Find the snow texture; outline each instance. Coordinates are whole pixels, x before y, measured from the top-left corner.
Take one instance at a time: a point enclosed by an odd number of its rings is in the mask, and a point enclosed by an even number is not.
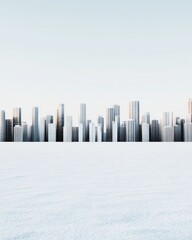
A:
[[[134,240],[192,240],[192,144],[170,143],[73,143],[6,143],[0,145],[0,240]]]

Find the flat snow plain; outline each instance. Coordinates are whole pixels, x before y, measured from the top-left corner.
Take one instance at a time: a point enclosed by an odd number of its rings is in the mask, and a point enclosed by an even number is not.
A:
[[[185,143],[5,143],[0,145],[0,240],[134,240],[192,240],[192,145]]]

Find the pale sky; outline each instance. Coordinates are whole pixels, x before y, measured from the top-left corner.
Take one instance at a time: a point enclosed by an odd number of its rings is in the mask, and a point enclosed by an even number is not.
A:
[[[72,0],[68,1],[62,0],[35,0],[31,1],[17,0],[0,0],[0,109],[7,110],[7,117],[10,117],[14,106],[22,106],[24,119],[30,119],[32,106],[39,106],[41,115],[54,114],[58,103],[66,103],[66,114],[72,114],[77,119],[78,104],[82,102],[87,103],[88,118],[95,118],[98,114],[105,115],[105,108],[115,104],[121,104],[124,121],[127,117],[129,100],[141,100],[141,113],[147,111],[151,112],[153,118],[158,118],[165,111],[173,111],[178,115],[185,117],[187,113],[187,102],[192,93],[192,0],[163,0],[159,1],[153,0],[120,0],[116,1],[110,0]]]

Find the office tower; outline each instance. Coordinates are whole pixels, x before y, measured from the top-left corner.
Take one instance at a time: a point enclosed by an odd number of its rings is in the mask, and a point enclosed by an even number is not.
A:
[[[113,121],[112,124],[112,142],[118,142],[118,122],[117,121]]]
[[[98,124],[97,127],[97,135],[96,133],[97,137],[97,142],[102,142],[103,140],[102,141],[103,137],[102,126],[102,124]]]
[[[16,125],[20,125],[21,127],[21,108],[14,108],[13,111],[13,129]]]
[[[82,124],[83,124],[83,141],[84,141],[88,140],[86,138],[86,104],[82,103],[83,104],[80,104],[79,120],[79,123]]]
[[[27,126],[26,122],[22,122],[23,134],[23,142],[28,142],[29,141],[28,136],[28,124]]]
[[[17,124],[14,128],[14,142],[23,142],[23,130],[22,126],[18,125]]]
[[[140,133],[139,135],[140,129],[140,106],[139,101],[131,101],[129,104],[129,119],[134,119],[135,121],[135,139],[136,141],[140,141]]]
[[[78,134],[79,128],[77,127],[72,127],[72,142],[78,142]]]
[[[181,142],[181,125],[175,125],[174,128],[174,141],[177,142]]]
[[[86,141],[89,141],[89,124],[91,121],[92,120],[87,120],[86,129]]]
[[[191,97],[188,101],[188,114],[190,117],[190,121],[192,121],[192,99]]]
[[[5,111],[1,110],[3,111],[0,111],[0,142],[5,142],[6,140],[6,124],[5,115]]]
[[[164,130],[163,131],[164,127],[173,127],[173,112],[164,112],[162,117],[161,124],[161,129],[160,133],[162,142],[164,138],[165,140],[166,138],[166,136],[162,135],[165,133],[170,130]]]
[[[41,118],[40,120],[39,127],[39,141],[41,142],[45,142],[45,133],[46,129],[45,131],[46,127],[46,122],[45,118]]]
[[[129,119],[126,124],[126,141],[129,142],[134,142],[136,141],[136,137],[135,124],[135,119]]]
[[[180,121],[181,131],[181,141],[184,142],[184,129],[185,119],[181,119]]]
[[[170,126],[166,125],[168,126],[164,126],[162,129],[162,141],[165,142],[174,142],[174,127]]]
[[[150,114],[151,113],[147,112],[143,114],[142,117],[142,123],[145,123],[150,124]]]
[[[126,140],[126,124],[127,126],[126,121],[123,121],[121,125],[120,126],[120,140],[121,142],[125,142]]]
[[[106,140],[107,142],[111,142],[112,140],[112,123],[114,120],[114,109],[112,108],[107,108],[107,112],[106,123]]]
[[[28,141],[31,142],[32,140],[32,125],[29,125],[28,128]]]
[[[59,104],[57,110],[57,127],[56,132],[57,136],[56,138],[58,142],[63,142],[63,135],[64,119],[64,104]]]
[[[150,139],[152,142],[156,142],[160,141],[160,133],[159,124],[158,120],[152,120],[150,130]]]
[[[8,142],[12,142],[13,140],[13,120],[11,119],[7,119],[6,122],[6,141]]]
[[[33,142],[38,142],[39,140],[39,130],[38,115],[38,107],[34,107],[32,110],[32,128],[31,137]]]
[[[117,132],[118,131],[117,135],[118,133],[118,141],[120,141],[120,106],[119,105],[115,105],[113,106],[114,114],[114,119],[117,123],[117,130],[118,128]]]
[[[83,142],[83,124],[81,123],[79,124],[78,133],[78,140],[79,142]]]
[[[66,119],[64,127],[64,142],[72,142],[72,116],[67,116]]]
[[[51,115],[47,115],[46,117],[46,121],[45,134],[45,140],[47,143],[48,139],[48,127],[49,123],[53,123],[53,116]]]
[[[150,132],[149,131],[150,127],[149,123],[142,123],[141,127],[142,129],[142,142],[149,142],[150,140]]]
[[[187,142],[192,142],[192,123],[190,119],[191,118],[187,118],[185,123],[184,126],[184,141]]]
[[[56,142],[56,124],[52,123],[49,123],[48,126],[48,142]]]
[[[95,124],[92,122],[90,122],[89,125],[89,142],[95,142],[96,138]]]
[[[102,134],[102,141],[104,141],[104,117],[100,116],[98,118],[97,125],[100,125]]]

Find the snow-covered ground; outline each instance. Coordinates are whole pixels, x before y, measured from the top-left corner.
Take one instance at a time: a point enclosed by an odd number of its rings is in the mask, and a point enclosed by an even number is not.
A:
[[[192,240],[192,144],[178,143],[132,143],[52,143],[6,143],[0,145],[0,240],[109,240]]]

